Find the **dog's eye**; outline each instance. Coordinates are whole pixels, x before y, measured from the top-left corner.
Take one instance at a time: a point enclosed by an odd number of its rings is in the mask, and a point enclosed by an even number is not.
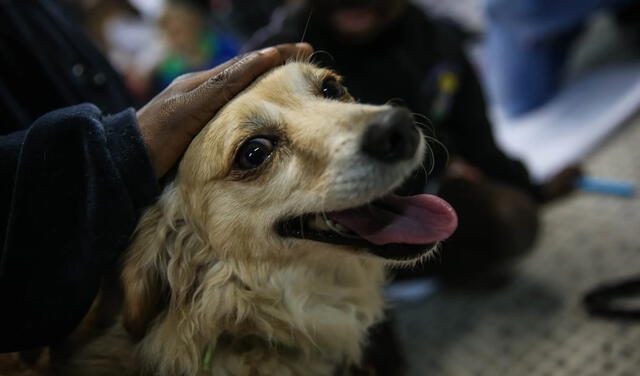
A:
[[[253,138],[241,146],[236,158],[236,164],[238,168],[246,170],[257,168],[265,162],[271,155],[274,149],[275,142],[266,138]]]
[[[338,99],[344,96],[345,92],[343,86],[333,77],[328,77],[323,81],[321,90],[324,97],[330,99]]]

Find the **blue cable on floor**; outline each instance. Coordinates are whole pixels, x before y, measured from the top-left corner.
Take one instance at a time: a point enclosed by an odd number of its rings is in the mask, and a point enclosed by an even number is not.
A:
[[[584,176],[578,179],[577,184],[578,189],[584,192],[596,193],[630,198],[635,196],[636,186],[630,182],[617,180],[603,179]]]

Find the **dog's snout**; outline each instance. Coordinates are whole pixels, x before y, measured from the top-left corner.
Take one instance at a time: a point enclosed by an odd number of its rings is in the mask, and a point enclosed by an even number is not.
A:
[[[411,114],[406,108],[394,108],[384,112],[375,118],[372,124],[369,125],[363,137],[362,149],[365,153],[374,158],[381,161],[391,163],[412,158],[414,156],[419,143],[418,134]]]

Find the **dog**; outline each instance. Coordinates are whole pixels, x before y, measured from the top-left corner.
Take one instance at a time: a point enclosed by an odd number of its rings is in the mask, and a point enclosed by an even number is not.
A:
[[[122,266],[123,310],[117,323],[106,333],[77,351],[58,373],[66,375],[119,376],[147,374],[172,376],[195,375],[340,375],[359,363],[369,327],[383,319],[385,270],[388,265],[413,263],[434,253],[435,245],[452,234],[458,221],[454,211],[445,201],[430,195],[399,197],[392,193],[422,162],[428,145],[408,110],[387,105],[379,106],[356,103],[335,73],[305,62],[291,62],[266,74],[226,105],[193,141],[181,160],[174,180],[167,185],[158,201],[144,212]]]

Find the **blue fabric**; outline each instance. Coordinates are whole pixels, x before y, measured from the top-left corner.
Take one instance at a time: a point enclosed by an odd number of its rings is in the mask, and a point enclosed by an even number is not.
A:
[[[515,37],[524,43],[532,42],[574,29],[577,25],[594,12],[601,9],[618,7],[632,2],[634,0],[488,0],[488,16],[491,24],[499,24],[508,28],[510,32],[515,33]]]
[[[570,43],[576,34],[570,32],[553,39],[548,39],[531,46],[523,46],[518,40],[516,35],[501,25],[493,25],[486,34],[487,52],[486,81],[488,85],[491,99],[496,103],[510,116],[517,116],[538,107],[548,101],[558,90],[561,82]]]
[[[578,33],[584,20],[594,12],[602,9],[619,7],[637,0],[489,0],[488,7],[489,26],[486,37],[486,79],[491,99],[510,116],[518,116],[534,109],[545,103],[558,91],[570,47]]]

